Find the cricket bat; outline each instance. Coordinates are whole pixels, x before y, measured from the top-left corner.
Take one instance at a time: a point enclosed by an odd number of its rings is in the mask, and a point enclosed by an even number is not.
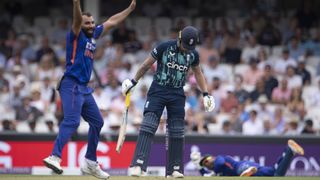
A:
[[[122,146],[125,140],[126,135],[126,131],[128,118],[128,111],[130,104],[130,94],[131,96],[130,91],[126,96],[125,100],[125,104],[126,108],[123,114],[123,117],[120,128],[117,142],[116,151],[118,153],[120,153]]]

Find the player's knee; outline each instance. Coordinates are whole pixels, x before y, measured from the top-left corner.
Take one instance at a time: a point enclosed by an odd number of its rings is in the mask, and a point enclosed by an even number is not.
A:
[[[64,118],[62,122],[62,126],[69,127],[77,128],[80,124],[80,119],[72,118],[74,119],[68,118]]]
[[[144,117],[141,125],[140,130],[143,131],[153,134],[155,134],[156,131],[158,127],[159,123],[159,118],[155,113],[151,112],[148,112],[144,114]]]
[[[173,138],[183,138],[184,136],[184,119],[180,118],[175,118],[173,119],[169,119],[168,122],[169,122],[168,125],[169,136]]]

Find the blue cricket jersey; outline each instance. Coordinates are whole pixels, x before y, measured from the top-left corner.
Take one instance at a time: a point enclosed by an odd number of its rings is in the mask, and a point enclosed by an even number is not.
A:
[[[197,66],[199,63],[199,53],[195,50],[187,52],[181,52],[177,44],[177,40],[169,40],[171,41],[164,42],[154,48],[150,55],[157,60],[157,68],[156,73],[152,79],[158,84],[163,86],[177,88],[181,88],[184,86],[188,72],[189,68],[192,66]]]
[[[214,163],[214,167],[213,169],[216,174],[222,176],[238,176],[238,171],[237,173],[238,166],[243,162],[241,161],[236,161],[230,156],[226,156],[218,155],[215,160]]]
[[[95,40],[99,38],[103,30],[103,25],[98,25],[95,29],[92,38],[88,38],[82,29],[77,37],[72,30],[67,34],[66,43],[66,70],[64,75],[71,77],[77,80],[79,84],[85,85],[89,82],[93,68],[93,58],[96,47],[96,42]]]

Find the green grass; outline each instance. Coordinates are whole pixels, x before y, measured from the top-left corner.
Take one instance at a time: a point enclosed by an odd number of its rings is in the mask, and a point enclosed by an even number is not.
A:
[[[0,175],[0,179],[3,180],[98,180],[98,179],[91,176],[66,176],[68,175],[62,176],[55,175],[51,176],[30,175]],[[208,177],[196,177],[188,176],[190,177],[185,177],[184,180],[278,180],[276,179],[285,180],[320,180],[320,177]],[[113,176],[109,179],[112,180],[135,180],[139,179],[140,180],[164,180],[167,178],[161,177],[157,177],[153,176],[136,178],[135,177],[117,176]]]

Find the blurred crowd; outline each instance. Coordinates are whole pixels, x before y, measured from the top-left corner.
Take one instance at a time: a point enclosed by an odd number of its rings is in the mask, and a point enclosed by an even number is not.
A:
[[[144,12],[148,16],[135,16],[128,19],[98,41],[95,56],[94,71],[89,85],[95,88],[94,96],[105,121],[102,133],[118,132],[124,109],[124,97],[121,93],[121,82],[127,78],[132,78],[141,63],[149,54],[154,46],[165,40],[177,38],[177,32],[187,25],[195,25],[200,31],[200,43],[197,47],[202,68],[208,84],[209,93],[215,97],[216,109],[210,113],[204,112],[201,93],[196,84],[195,78],[191,71],[184,88],[186,96],[186,110],[185,125],[186,133],[216,134],[277,135],[319,134],[320,128],[320,59],[320,28],[319,20],[312,10],[308,0],[303,6],[296,9],[290,14],[285,16],[278,13],[264,12],[253,9],[244,16],[234,18],[229,16],[192,18],[186,17],[169,18],[151,14],[157,10]],[[70,18],[60,17],[53,20],[48,17],[35,19],[33,24],[26,24],[23,16],[9,16],[2,18],[0,24],[0,131],[43,133],[57,132],[63,116],[59,94],[54,88],[63,74],[65,63],[65,37],[71,26]],[[146,95],[156,67],[156,63],[138,84],[133,93],[129,116],[128,133],[137,133],[141,122]],[[157,133],[165,133],[166,114],[164,111]],[[78,133],[85,133],[89,130],[87,123],[82,121],[78,129]]]

